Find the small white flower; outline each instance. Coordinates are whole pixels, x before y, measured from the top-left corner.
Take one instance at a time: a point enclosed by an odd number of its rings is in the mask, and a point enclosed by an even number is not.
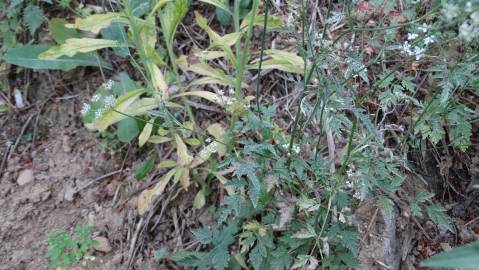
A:
[[[207,143],[209,143],[213,140],[209,137],[205,139],[206,144]]]
[[[479,11],[477,11],[473,12],[470,16],[470,17],[472,20],[474,24],[479,25]]]
[[[218,93],[220,96],[224,96],[224,94],[225,94],[223,90],[219,90]]]
[[[116,99],[114,95],[110,95],[108,96],[104,99],[104,103],[105,107],[108,107],[109,108],[114,106],[116,102]]]
[[[472,41],[477,35],[478,34],[476,30],[475,32],[474,26],[470,22],[466,21],[460,26],[459,31],[459,37],[463,39],[468,42]]]
[[[444,15],[445,15],[448,20],[451,20],[458,16],[460,11],[458,6],[453,4],[448,4],[447,2],[444,6],[442,11]]]
[[[213,143],[209,145],[209,152],[213,153],[217,152],[217,150],[216,143]]]
[[[423,33],[427,33],[429,26],[425,23],[423,23],[421,27],[420,25],[418,28],[420,32],[421,30]]]
[[[413,54],[412,53],[411,48],[411,46],[408,41],[405,41],[403,44],[402,48],[405,53],[409,55]]]
[[[97,119],[101,118],[104,112],[104,109],[103,108],[99,108],[95,113],[95,119]]]
[[[285,149],[286,149],[290,146],[288,145],[290,144],[286,143],[281,146]]]
[[[101,85],[106,89],[109,90],[113,87],[114,82],[113,80],[109,80],[105,83]]]
[[[472,3],[471,1],[468,1],[465,6],[465,11],[467,12],[471,12],[473,10]]]
[[[423,48],[421,48],[417,46],[416,45],[414,51],[416,58],[417,61],[424,57],[425,49]]]
[[[417,38],[418,36],[418,34],[414,33],[408,33],[407,38],[409,40],[413,40]]]
[[[81,111],[80,111],[82,115],[86,115],[90,110],[91,108],[90,104],[86,103],[83,103],[83,105]]]
[[[429,36],[424,39],[424,43],[426,46],[430,44],[434,43],[435,39],[434,41],[434,36]]]
[[[300,150],[300,146],[296,145],[293,145],[293,149],[292,150],[297,154],[299,154],[301,149]]]
[[[232,96],[236,93],[235,92],[233,88],[229,88],[229,95]]]
[[[96,102],[100,100],[100,95],[96,94],[91,98],[91,101]]]

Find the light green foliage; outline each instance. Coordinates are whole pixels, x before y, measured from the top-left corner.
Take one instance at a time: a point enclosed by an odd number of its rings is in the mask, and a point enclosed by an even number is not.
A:
[[[422,262],[420,266],[427,267],[435,267],[456,269],[463,270],[472,270],[477,269],[479,262],[479,242],[474,242],[474,243],[467,245],[455,248],[449,251],[438,254],[427,260]]]
[[[48,236],[48,251],[46,256],[50,258],[50,266],[54,269],[68,269],[73,264],[78,262],[88,255],[90,251],[89,250],[96,242],[90,237],[92,227],[88,225],[84,226],[76,226],[75,231],[76,235],[72,237],[68,233],[64,232]]]
[[[33,35],[43,22],[45,18],[42,11],[39,7],[35,5],[30,4],[24,9],[23,14],[23,19],[29,30],[31,35]]]

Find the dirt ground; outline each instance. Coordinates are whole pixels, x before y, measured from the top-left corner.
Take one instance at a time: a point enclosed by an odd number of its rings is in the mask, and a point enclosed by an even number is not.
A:
[[[40,81],[45,74],[38,74],[39,78],[34,78],[26,99],[30,105],[23,110],[13,111],[0,116],[2,172],[0,182],[0,269],[50,269],[46,254],[48,236],[56,232],[64,231],[72,233],[75,225],[93,224],[94,236],[106,239],[107,243],[94,252],[95,259],[85,266],[79,265],[77,269],[119,269],[128,266],[139,269],[173,269],[155,262],[152,252],[160,247],[179,248],[195,248],[197,244],[185,242],[190,237],[188,229],[209,222],[211,218],[207,212],[195,212],[180,202],[192,202],[193,195],[187,194],[181,195],[175,199],[173,195],[163,199],[162,212],[139,220],[136,209],[136,195],[152,183],[154,176],[143,183],[129,176],[132,168],[142,162],[143,153],[130,149],[128,145],[105,145],[105,140],[100,139],[83,127],[79,112],[83,99],[89,98],[88,85],[80,83],[74,87],[52,87]],[[170,202],[174,207],[164,212]]]
[[[34,73],[26,98],[29,105],[22,110],[12,111],[0,116],[1,135],[0,222],[0,269],[49,269],[48,260],[45,256],[48,236],[56,232],[65,231],[72,233],[75,225],[93,224],[94,236],[104,240],[103,245],[93,252],[94,260],[85,265],[77,264],[74,269],[182,269],[167,260],[159,262],[154,258],[154,251],[164,247],[170,250],[198,250],[202,246],[191,238],[190,229],[211,223],[213,219],[208,210],[193,210],[191,206],[195,192],[192,188],[189,193],[178,193],[173,185],[158,201],[149,216],[139,217],[136,208],[136,196],[144,189],[157,181],[160,171],[156,171],[147,180],[139,181],[132,177],[132,170],[146,158],[146,153],[126,145],[108,143],[83,127],[79,112],[82,102],[91,95],[88,89],[94,89],[92,80],[77,81],[69,85],[47,83],[44,73]],[[454,220],[455,234],[414,217],[399,205],[407,200],[407,194],[396,199],[399,207],[395,209],[392,219],[387,219],[375,204],[364,202],[355,214],[359,217],[358,227],[361,233],[359,257],[365,269],[385,269],[383,265],[396,265],[398,269],[416,269],[421,260],[443,250],[479,239],[479,210],[477,189],[470,189],[472,179],[478,178],[479,155],[477,149],[464,155],[467,160],[461,164],[461,158],[438,163],[449,168],[438,169],[435,163],[427,165],[423,177],[432,181],[447,183],[434,187]],[[168,154],[168,149],[159,149],[158,153]]]

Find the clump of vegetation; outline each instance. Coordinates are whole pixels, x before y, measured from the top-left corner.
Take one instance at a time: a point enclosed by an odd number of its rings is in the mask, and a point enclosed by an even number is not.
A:
[[[138,1],[124,0],[99,14],[77,16],[72,23],[57,18],[49,20],[50,43],[36,45],[30,44],[6,49],[5,61],[25,68],[70,70],[80,66],[93,66],[117,74],[100,86],[81,111],[86,127],[94,132],[113,135],[122,142],[137,141],[139,147],[163,144],[176,150],[176,158],[157,161],[153,153],[135,172],[136,179],[143,179],[156,165],[165,172],[157,184],[141,193],[138,200],[139,215],[148,214],[154,201],[170,183],[185,191],[195,186],[198,191],[192,204],[196,209],[208,206],[208,196],[218,186],[227,192],[215,209],[216,223],[204,228],[192,229],[192,233],[205,248],[200,251],[181,251],[165,256],[179,263],[199,269],[348,269],[357,267],[358,237],[353,216],[355,206],[365,199],[374,200],[390,216],[397,204],[418,218],[428,218],[450,231],[454,229],[444,207],[435,202],[433,193],[420,189],[414,191],[405,203],[396,196],[411,169],[407,153],[451,148],[457,151],[466,151],[471,145],[472,121],[477,115],[477,108],[467,102],[467,95],[476,96],[479,84],[477,79],[478,5],[468,1],[434,3],[431,9],[425,10],[419,1],[405,1],[400,8],[396,1],[350,1],[340,10],[330,1],[318,9],[324,15],[320,24],[316,24],[316,9],[310,14],[310,1],[286,1],[288,21],[274,13],[269,0],[199,1],[214,7],[216,20],[225,27],[222,35],[200,11],[193,11],[198,30],[207,34],[208,44],[185,53],[175,49],[175,34],[179,25],[191,9],[191,1]],[[92,242],[88,235],[90,228],[78,228],[78,237],[72,239],[65,233],[49,238],[49,255],[53,266],[67,267],[85,256]],[[281,122],[277,114],[281,102],[265,96],[262,79],[271,71],[295,96],[288,104],[291,113],[287,123]],[[115,56],[130,63],[142,80],[135,81],[123,72],[115,71],[98,51],[110,48]],[[287,36],[295,45],[294,49],[269,48],[266,41],[270,32]],[[32,36],[45,18],[38,7],[30,5],[22,11],[36,14],[25,21]],[[195,111],[207,106],[226,115],[221,122],[211,122],[196,116]],[[451,63],[448,48],[461,47],[461,52]],[[260,33],[260,42],[253,40],[256,30]],[[344,30],[332,35],[330,27]],[[362,34],[362,41],[356,41],[356,34]],[[17,11],[12,1],[9,8]],[[192,79],[186,82],[183,73]]]
[[[48,239],[48,251],[46,256],[50,258],[50,266],[54,269],[68,269],[73,264],[85,259],[90,259],[89,252],[91,252],[90,248],[95,245],[95,241],[91,237],[92,226],[86,225],[84,226],[76,226],[74,232],[75,230],[76,235],[72,236],[66,232],[50,235]]]

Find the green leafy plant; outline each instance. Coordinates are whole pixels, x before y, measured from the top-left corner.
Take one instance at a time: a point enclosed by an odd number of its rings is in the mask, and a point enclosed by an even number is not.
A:
[[[50,266],[54,269],[66,269],[73,264],[78,262],[88,256],[90,247],[95,246],[95,241],[90,238],[92,227],[88,225],[84,226],[76,226],[75,231],[76,235],[72,237],[66,232],[50,235],[48,239],[48,251],[46,256],[50,258]]]
[[[467,270],[471,270],[476,269],[479,262],[479,241],[471,244],[459,247],[453,248],[452,250],[440,253],[421,263],[421,266],[426,267],[442,267],[454,269]]]

